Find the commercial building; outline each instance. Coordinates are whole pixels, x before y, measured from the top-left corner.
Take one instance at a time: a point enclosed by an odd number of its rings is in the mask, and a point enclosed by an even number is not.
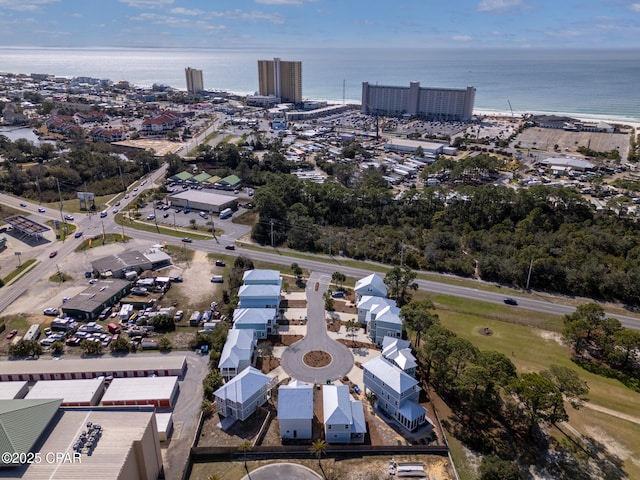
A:
[[[171,407],[174,405],[178,395],[178,377],[172,376],[166,376],[164,377],[124,378],[117,378],[113,380],[103,397],[101,402],[103,406],[146,405],[153,405],[157,407]]]
[[[113,305],[126,295],[130,289],[130,282],[116,278],[112,278],[107,280],[101,280],[87,287],[80,293],[64,303],[62,309],[64,315],[80,320],[95,320],[104,309]],[[94,264],[99,262],[98,259]]]
[[[363,82],[362,89],[362,113],[395,116],[414,116],[451,121],[467,121],[472,118],[476,91],[475,87],[469,86],[465,89],[449,89],[420,87],[420,82],[411,82],[409,87],[371,85],[367,82]]]
[[[145,355],[139,356],[94,358],[89,361],[79,358],[67,358],[57,361],[39,361],[21,360],[0,362],[0,382],[11,381],[26,381],[76,379],[88,379],[103,376],[119,377],[123,378],[132,377],[144,377],[152,375],[163,376],[183,376],[187,368],[186,357],[177,355]]]
[[[153,270],[171,265],[171,257],[158,248],[151,248],[143,253],[137,250],[129,250],[116,255],[112,255],[100,258],[92,262],[93,273],[98,276],[117,278],[125,278],[126,273],[133,271],[139,274],[145,270]]]
[[[21,399],[27,394],[29,390],[27,381],[15,381],[13,382],[0,382],[0,400]]]
[[[298,103],[302,102],[302,62],[298,61],[282,61],[279,57],[272,60],[258,60],[259,95],[264,96],[271,96],[279,98],[284,102]]]
[[[186,84],[188,93],[194,95],[203,91],[204,91],[203,76],[202,70],[187,67],[185,68]]]
[[[61,409],[56,412],[51,428],[41,428],[37,430],[45,439],[39,450],[44,461],[18,467],[11,473],[15,474],[14,478],[60,480],[99,478],[103,480],[155,480],[160,477],[163,467],[160,443],[153,408],[138,408],[134,410],[113,408],[105,409],[86,408]],[[84,434],[86,438],[96,424],[100,426],[99,433],[90,442],[84,441],[80,445],[80,437]],[[33,448],[22,448],[23,452],[34,451]],[[22,419],[23,429],[25,421],[31,423],[35,420]],[[59,452],[62,456],[56,457],[54,452]]]
[[[186,208],[187,207],[196,210],[208,212],[212,212],[218,214],[224,209],[229,208],[236,211],[238,202],[236,198],[225,195],[210,192],[202,190],[186,190],[181,192],[169,195],[166,198],[167,202],[170,202],[171,206]]]
[[[66,380],[42,380],[37,382],[31,389],[25,398],[28,399],[62,399],[61,406],[93,406],[98,404],[101,396],[104,392],[105,386],[104,376],[92,379]]]

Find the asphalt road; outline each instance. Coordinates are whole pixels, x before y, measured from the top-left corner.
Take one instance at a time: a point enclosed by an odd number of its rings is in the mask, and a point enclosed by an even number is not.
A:
[[[285,250],[280,253],[248,250],[236,246],[235,252],[224,250],[226,246],[248,231],[247,227],[226,222],[223,228],[230,228],[217,240],[194,240],[190,247],[196,250],[238,255],[243,254],[257,260],[285,265],[296,262],[303,268],[312,271],[331,275],[334,271],[339,271],[349,276],[360,278],[373,273],[368,262],[360,262],[361,266],[353,267],[341,264],[342,259],[338,257],[318,256],[317,260],[303,259],[288,255]],[[70,239],[52,246],[51,250],[57,249],[59,255],[54,259],[48,259],[48,250],[38,256],[39,264],[11,286],[0,289],[0,313],[17,298],[24,293],[35,280],[50,272],[54,261],[62,262],[67,255],[72,254],[76,244]],[[78,230],[90,235],[95,235],[105,231],[109,233],[125,231],[125,235],[155,243],[166,243],[176,246],[181,246],[181,238],[132,229],[115,224],[112,212],[107,217],[102,219],[97,215],[76,215],[74,221]],[[421,290],[473,300],[502,304],[505,295],[472,288],[425,280],[416,280]],[[574,312],[575,308],[571,306],[523,297],[508,294],[517,300],[518,305],[511,308],[523,309],[562,316]],[[27,207],[23,209],[49,219],[60,219],[62,214],[67,213],[49,209],[43,214],[37,212],[38,205],[17,198],[2,194],[0,198],[0,202],[19,208],[20,203],[27,203]],[[624,327],[640,331],[640,318],[628,315],[614,315]],[[166,164],[147,177],[147,181],[140,191],[150,187],[164,176],[166,169]],[[120,210],[125,209],[135,198],[121,200]]]
[[[338,380],[350,371],[354,363],[353,355],[346,346],[330,338],[327,333],[326,326],[323,294],[327,291],[331,277],[330,275],[313,272],[309,278],[306,289],[307,307],[307,332],[304,338],[286,348],[282,354],[281,363],[282,368],[293,378],[310,383],[323,383],[327,380]],[[324,367],[310,367],[304,363],[303,358],[306,353],[316,350],[324,351],[331,355],[331,363]]]

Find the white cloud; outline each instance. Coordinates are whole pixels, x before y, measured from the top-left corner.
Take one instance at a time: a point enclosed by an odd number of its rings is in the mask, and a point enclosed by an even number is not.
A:
[[[10,10],[23,11],[27,11],[32,12],[39,11],[41,6],[50,4],[58,2],[60,0],[0,0],[0,8],[5,8]]]
[[[180,7],[176,8],[170,9],[170,13],[179,15],[198,16],[199,16],[205,13],[205,11],[198,9],[188,9]]]
[[[640,12],[640,3],[634,3],[630,5],[629,4],[629,9],[634,12]]]
[[[523,0],[482,0],[479,4],[477,8],[478,11],[492,11],[503,10],[518,6],[523,4]]]
[[[138,8],[160,8],[164,6],[168,6],[173,4],[174,0],[118,0],[122,3],[125,3],[131,7]]]
[[[463,42],[468,42],[472,40],[472,37],[467,35],[455,35],[457,36],[453,36],[452,38],[454,41]]]
[[[186,19],[170,16],[151,13],[142,13],[142,14],[132,17],[132,20],[152,23],[158,25],[163,25],[167,26],[176,27],[188,26],[192,24],[188,19]]]

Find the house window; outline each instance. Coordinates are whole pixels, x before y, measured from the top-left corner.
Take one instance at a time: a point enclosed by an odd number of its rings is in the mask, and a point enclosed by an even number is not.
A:
[[[329,430],[332,429],[332,425],[330,424],[328,425],[327,426],[327,427]]]
[[[348,430],[349,429],[349,425],[345,425],[345,429]]]

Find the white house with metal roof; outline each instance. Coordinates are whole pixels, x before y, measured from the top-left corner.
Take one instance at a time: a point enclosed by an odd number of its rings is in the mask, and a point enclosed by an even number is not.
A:
[[[395,307],[396,305],[396,301],[385,297],[374,296],[370,295],[363,295],[357,303],[358,322],[364,325],[366,324],[367,315],[373,306],[378,305],[387,305]]]
[[[387,297],[388,288],[381,277],[374,273],[361,279],[356,282],[354,289],[358,300],[365,295],[369,295],[381,297]]]
[[[295,380],[286,385],[281,385],[278,389],[278,413],[277,415],[280,427],[280,435],[283,440],[298,439],[312,439],[313,405],[313,385]]]
[[[276,323],[278,312],[276,308],[237,308],[233,314],[233,328],[241,330],[253,330],[256,338],[261,339],[267,338],[267,335],[274,333],[274,327]]]
[[[421,390],[416,379],[412,377],[383,357],[378,356],[362,365],[365,390],[374,393],[377,398],[377,406],[392,417],[407,430],[413,431],[427,423],[431,424],[426,416],[426,409],[418,403],[419,395]]]
[[[219,360],[218,367],[223,378],[227,381],[234,377],[244,369],[252,364],[253,353],[256,347],[255,330],[251,329],[239,329],[233,328],[228,331],[228,335]]]
[[[272,379],[255,368],[250,366],[246,368],[224,385],[214,392],[215,400],[218,414],[223,417],[229,417],[244,421],[270,398],[270,389],[278,383],[278,377]]]
[[[412,354],[409,341],[398,338],[384,337],[382,344],[382,356],[397,366],[405,372],[415,378],[415,372],[417,365],[416,357]]]
[[[366,426],[362,402],[352,400],[349,393],[349,387],[346,385],[323,385],[323,416],[325,435],[325,440],[329,443],[363,443],[366,432]]]

